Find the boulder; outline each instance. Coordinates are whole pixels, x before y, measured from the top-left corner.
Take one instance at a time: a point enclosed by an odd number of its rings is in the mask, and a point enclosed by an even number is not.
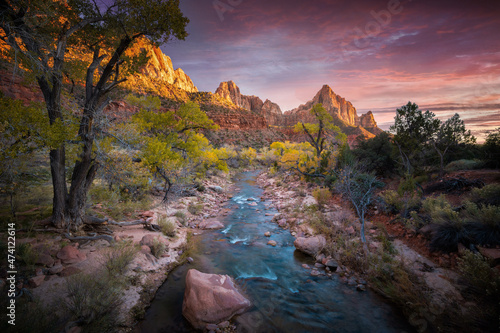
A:
[[[492,267],[499,265],[500,265],[500,249],[494,248],[486,248],[478,246],[477,247],[478,249],[481,254],[489,260]]]
[[[198,227],[202,229],[214,230],[217,229],[222,229],[224,228],[224,224],[216,220],[204,220],[198,224]]]
[[[151,248],[154,244],[154,243],[158,241],[162,242],[166,245],[168,245],[168,244],[167,240],[162,237],[161,235],[157,234],[146,234],[148,235],[144,235],[140,242],[140,245],[145,245]]]
[[[264,233],[264,236],[269,237],[271,236],[271,233],[268,231]]]
[[[75,247],[70,245],[67,245],[57,252],[57,258],[61,259],[62,263],[65,264],[72,264],[80,262],[87,259],[87,258],[86,254],[80,251]]]
[[[268,245],[270,245],[274,247],[277,245],[277,242],[273,240],[269,240],[267,244]]]
[[[299,237],[294,241],[294,245],[296,249],[313,257],[317,255],[319,251],[321,251],[326,244],[326,241],[324,237],[320,235],[316,236],[306,238],[304,237]]]
[[[196,328],[201,330],[205,328],[207,324],[216,324],[228,320],[237,314],[240,314],[247,310],[251,305],[250,301],[243,296],[236,288],[231,277],[224,275],[202,273],[194,269],[190,269],[186,276],[186,284],[182,312],[185,318]]]
[[[39,253],[36,260],[35,264],[44,265],[42,266],[51,267],[53,266],[55,261],[54,260],[50,254],[44,253]]]
[[[61,273],[63,271],[63,267],[60,260],[59,260],[54,263],[54,265],[50,268],[49,268],[48,272],[53,275]]]
[[[218,186],[210,186],[209,188],[217,193],[222,193],[225,191],[223,191],[222,187]]]

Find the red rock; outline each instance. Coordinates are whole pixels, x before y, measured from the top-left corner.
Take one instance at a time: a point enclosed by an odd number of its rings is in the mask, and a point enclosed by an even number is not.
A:
[[[205,328],[207,324],[214,324],[231,319],[235,314],[240,314],[247,310],[251,305],[250,301],[243,296],[236,288],[231,277],[226,275],[206,274],[198,271],[194,269],[190,269],[186,276],[186,285],[182,312],[184,316],[195,328],[200,329]]]
[[[61,263],[61,260],[57,260],[51,268],[49,268],[49,274],[55,275],[56,274],[61,273],[64,268]]]
[[[300,251],[310,255],[314,257],[315,256],[323,249],[326,244],[326,240],[323,236],[319,235],[320,236],[315,236],[307,238],[303,237],[298,237],[294,242],[294,246]]]
[[[224,224],[216,220],[204,220],[198,224],[198,226],[200,229],[213,230],[220,229],[224,228]]]
[[[145,245],[151,248],[156,241],[158,241],[162,242],[166,245],[168,245],[168,243],[166,239],[159,234],[148,234],[144,236],[143,237],[140,242],[140,245]]]
[[[87,259],[86,254],[80,251],[75,247],[70,245],[65,245],[57,254],[57,258],[61,259],[62,263],[65,264],[71,264],[80,262]]]
[[[142,212],[138,215],[143,217],[145,217],[143,218],[154,217],[154,212],[152,211],[146,211]]]
[[[145,254],[149,254],[147,253],[151,254],[151,248],[149,246],[145,245],[141,245],[141,252]]]
[[[494,248],[486,248],[478,246],[479,247],[477,247],[480,253],[489,260],[492,267],[500,264],[500,249]]]
[[[269,240],[267,244],[268,245],[270,245],[274,247],[277,245],[277,242],[273,240]]]
[[[348,226],[350,227],[346,228],[346,232],[351,235],[355,234],[355,230],[353,226]]]
[[[34,277],[33,276],[30,280],[29,278],[29,286],[32,288],[36,288],[40,286],[43,283],[45,279],[45,275],[39,275]]]

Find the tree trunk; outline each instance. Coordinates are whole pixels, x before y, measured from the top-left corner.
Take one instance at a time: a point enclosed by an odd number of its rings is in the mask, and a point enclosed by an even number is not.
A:
[[[52,222],[56,228],[66,228],[66,209],[67,191],[65,165],[65,147],[63,146],[58,149],[52,150],[50,152],[50,160],[53,189],[53,203]]]

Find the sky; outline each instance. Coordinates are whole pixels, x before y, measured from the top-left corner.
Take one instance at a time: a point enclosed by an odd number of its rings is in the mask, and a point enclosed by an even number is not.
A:
[[[481,140],[485,132],[500,126],[500,0],[463,1],[459,0],[308,0],[181,0],[181,10],[190,20],[187,29],[189,35],[185,41],[173,41],[161,47],[165,54],[171,57],[175,68],[181,67],[191,78],[200,91],[215,91],[221,81],[234,80],[244,95],[253,95],[276,102],[283,111],[290,110],[312,99],[324,84],[328,84],[334,92],[352,102],[360,115],[371,109],[380,128],[387,129],[392,124],[396,109],[409,101],[417,103],[422,110],[431,110],[441,119],[447,119],[457,112],[477,137]]]

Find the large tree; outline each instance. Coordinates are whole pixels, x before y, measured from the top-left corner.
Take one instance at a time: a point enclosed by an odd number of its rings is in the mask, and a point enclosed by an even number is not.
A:
[[[66,119],[61,102],[65,79],[84,83],[85,93],[79,118],[79,127],[77,140],[79,145],[78,158],[73,168],[69,190],[66,181],[66,143],[50,150],[50,165],[54,192],[52,221],[58,228],[69,227],[76,229],[85,221],[84,210],[88,190],[96,174],[98,166],[94,149],[97,123],[105,106],[110,102],[105,97],[123,81],[123,69],[133,67],[125,53],[139,38],[147,37],[152,43],[165,43],[174,38],[182,40],[187,36],[185,29],[188,19],[180,12],[178,0],[112,0],[106,1],[84,0],[0,0],[0,37],[3,42],[8,44],[24,69],[33,74],[43,95],[48,117],[51,125],[65,123]]]
[[[395,134],[393,139],[399,150],[402,164],[407,174],[411,174],[416,166],[420,165],[424,160],[424,155],[426,151],[430,146],[432,138],[440,126],[440,120],[435,118],[435,114],[429,111],[422,112],[416,103],[408,102],[407,104],[396,110],[395,123],[389,129]]]
[[[462,145],[472,144],[476,141],[475,137],[471,134],[470,130],[466,130],[464,122],[456,112],[456,114],[444,122],[439,122],[440,125],[431,140],[434,148],[439,157],[440,163],[440,169],[439,173],[441,178],[444,173],[444,162],[446,154],[448,153],[450,148]]]

